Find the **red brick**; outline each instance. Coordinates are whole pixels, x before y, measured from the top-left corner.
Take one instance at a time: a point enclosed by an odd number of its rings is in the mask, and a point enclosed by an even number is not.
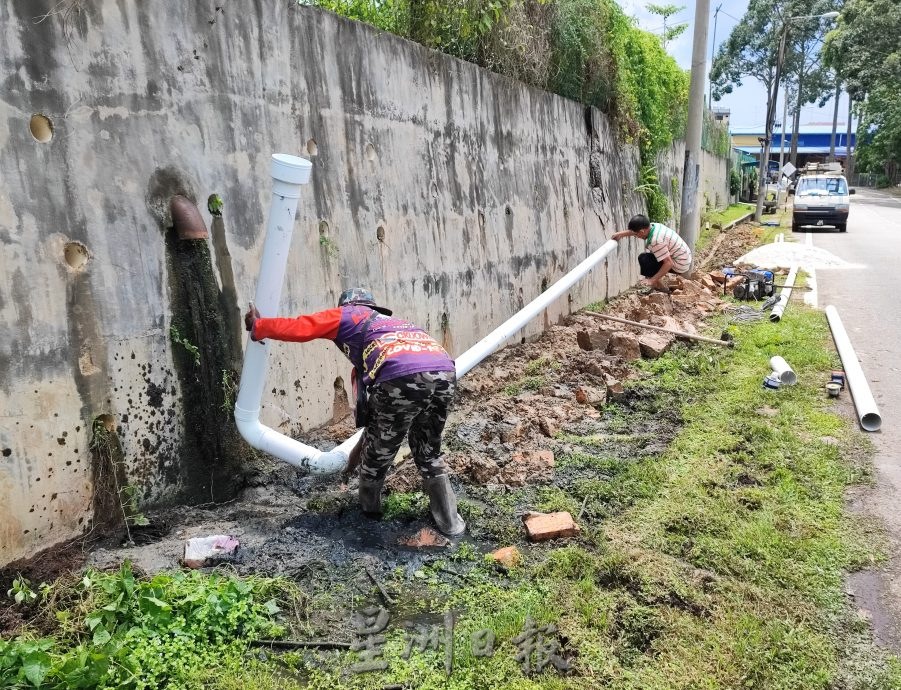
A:
[[[423,527],[419,532],[412,536],[400,540],[401,545],[417,548],[428,547],[443,547],[449,544],[449,540],[434,530],[428,527]]]
[[[565,511],[546,514],[533,512],[527,513],[523,518],[528,538],[532,542],[543,541],[563,537],[569,537],[577,535],[581,530],[575,523],[570,513]]]
[[[496,562],[506,568],[511,569],[520,564],[522,558],[518,549],[514,546],[510,546],[508,547],[500,548],[490,554],[491,558]]]

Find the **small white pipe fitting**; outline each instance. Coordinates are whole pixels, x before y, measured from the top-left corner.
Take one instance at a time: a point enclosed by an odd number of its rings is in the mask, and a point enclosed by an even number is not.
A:
[[[868,383],[853,347],[837,311],[834,306],[828,305],[825,311],[835,344],[843,365],[846,380],[849,386],[860,422],[861,427],[866,431],[876,431],[880,429],[882,420]]]
[[[775,356],[770,359],[770,363],[773,370],[779,377],[782,384],[787,385],[795,385],[797,381],[796,375],[790,366],[782,356]]]

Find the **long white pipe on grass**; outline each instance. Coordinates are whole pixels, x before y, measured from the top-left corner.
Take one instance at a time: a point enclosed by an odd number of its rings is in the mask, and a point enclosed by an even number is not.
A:
[[[790,269],[778,301],[771,312],[770,317],[770,322],[779,322],[788,303],[791,293],[791,289],[793,286],[796,278],[798,267],[794,264]]]
[[[262,424],[259,419],[261,402],[268,365],[268,343],[256,342],[248,338],[239,392],[234,414],[237,426],[243,438],[251,445],[297,467],[315,474],[332,474],[342,471],[347,465],[349,455],[363,434],[362,429],[331,451],[324,452],[288,437]],[[275,154],[272,163],[273,192],[256,294],[255,305],[263,318],[277,315],[301,186],[309,182],[312,166],[308,160],[284,154]],[[619,246],[615,240],[608,241],[539,296],[458,357],[455,364],[457,376],[462,377],[557,299],[593,268],[607,258]]]
[[[853,347],[837,311],[834,306],[828,305],[825,311],[835,344],[842,362],[846,380],[849,386],[861,426],[864,430],[872,432],[880,429],[882,420],[868,383]]]

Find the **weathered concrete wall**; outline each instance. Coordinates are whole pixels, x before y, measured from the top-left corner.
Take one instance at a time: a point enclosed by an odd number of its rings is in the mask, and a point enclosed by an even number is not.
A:
[[[163,502],[181,495],[183,439],[207,410],[183,410],[184,385],[177,375],[178,346],[171,343],[173,260],[167,252],[168,196],[177,191],[196,198],[209,224],[203,200],[217,192],[226,202],[217,240],[210,240],[217,280],[236,315],[253,295],[270,188],[268,173],[271,152],[300,153],[314,162],[313,182],[303,190],[281,312],[289,315],[333,306],[341,289],[360,284],[443,340],[452,354],[461,352],[593,250],[643,206],[635,192],[637,153],[616,141],[604,117],[567,100],[538,91],[354,22],[274,0],[200,2],[93,0],[39,21],[35,18],[60,6],[53,0],[0,0],[0,316],[4,324],[0,348],[0,564],[80,533],[90,524],[92,491],[90,428],[97,417],[118,431],[130,481],[144,502]],[[275,344],[263,421],[296,436],[331,419],[351,369],[331,344]],[[635,281],[635,246],[629,246],[522,333],[529,337],[573,308],[620,291]],[[37,112],[51,119],[54,136],[42,144],[31,135],[29,120]]]
[[[700,184],[702,195],[701,201],[702,207],[722,208],[729,205],[731,198],[729,191],[729,172],[731,164],[730,158],[722,158],[702,149],[701,159]],[[685,141],[679,140],[658,154],[656,164],[659,183],[667,196],[675,216],[669,220],[677,228],[681,205],[681,188],[683,176],[685,151]]]

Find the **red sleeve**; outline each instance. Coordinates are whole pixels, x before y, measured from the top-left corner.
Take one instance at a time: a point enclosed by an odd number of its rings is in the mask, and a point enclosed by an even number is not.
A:
[[[299,316],[295,318],[258,318],[255,322],[252,337],[255,341],[269,338],[282,341],[305,342],[319,338],[334,339],[338,333],[342,312],[341,308],[335,308],[312,314]]]

